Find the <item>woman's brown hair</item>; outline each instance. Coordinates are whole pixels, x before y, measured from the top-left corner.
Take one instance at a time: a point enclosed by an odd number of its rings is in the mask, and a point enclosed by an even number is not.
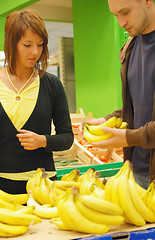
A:
[[[49,57],[48,46],[47,48],[48,40],[48,34],[43,20],[41,16],[36,12],[30,9],[27,10],[24,10],[11,12],[8,16],[7,16],[5,24],[5,39],[4,43],[5,61],[5,65],[8,64],[8,67],[11,74],[16,75],[15,70],[15,66],[16,48],[17,44],[27,28],[29,28],[40,36],[44,41],[43,46],[43,50],[40,58],[36,64],[38,67],[40,63],[41,67],[40,76],[43,76],[47,68],[47,62]]]

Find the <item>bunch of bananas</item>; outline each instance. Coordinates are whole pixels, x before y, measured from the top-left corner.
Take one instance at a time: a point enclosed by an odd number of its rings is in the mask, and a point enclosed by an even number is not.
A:
[[[106,200],[115,204],[123,208],[125,220],[128,223],[138,226],[142,226],[146,224],[146,222],[150,222],[151,223],[155,222],[155,208],[153,208],[153,204],[149,204],[148,200],[148,204],[142,199],[147,199],[147,196],[151,196],[152,200],[153,199],[155,198],[155,193],[153,194],[145,194],[148,192],[135,182],[135,181],[132,170],[130,168],[130,162],[126,161],[123,166],[117,174],[109,179],[105,186],[105,200]],[[153,200],[149,202],[153,202],[155,200]],[[153,186],[153,182],[151,185]]]
[[[150,184],[150,185],[146,191],[142,192],[141,196],[146,205],[153,211],[155,212],[155,180],[153,180]]]
[[[92,142],[97,142],[101,141],[106,140],[112,137],[112,133],[107,133],[102,130],[103,127],[118,128],[120,129],[127,128],[127,123],[122,121],[122,119],[120,118],[112,117],[105,122],[101,124],[97,125],[90,125],[87,123],[85,124],[84,129],[84,136],[85,140],[91,143]]]
[[[51,219],[51,222],[61,229],[66,230],[71,230],[85,233],[100,234],[105,233],[109,231],[109,225],[118,225],[123,223],[124,221],[123,213],[122,209],[118,206],[105,200],[94,197],[90,195],[83,195],[79,194],[78,188],[72,187],[73,188],[68,188],[64,194],[60,196],[57,202],[57,206],[59,215],[59,218]]]
[[[0,237],[11,237],[18,236],[24,234],[27,230],[30,224],[36,224],[41,222],[41,218],[37,217],[33,213],[34,208],[32,207],[22,205],[27,202],[28,198],[28,194],[10,194],[1,190],[0,191]]]
[[[30,178],[27,182],[26,189],[28,194],[30,190],[31,191],[36,202],[38,202],[40,204],[50,204],[49,195],[50,192],[52,187],[53,181],[50,180],[44,168],[38,168],[32,178]]]

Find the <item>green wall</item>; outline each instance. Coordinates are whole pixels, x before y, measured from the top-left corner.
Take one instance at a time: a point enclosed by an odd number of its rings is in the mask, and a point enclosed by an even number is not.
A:
[[[28,6],[40,0],[8,0],[4,1],[5,0],[1,1],[0,8],[0,51],[3,51],[4,45],[4,31],[5,19],[7,15],[11,12],[15,10],[18,10]]]
[[[117,22],[114,16],[110,13],[107,1],[96,0],[94,4],[94,0],[72,0],[73,10],[74,47],[75,72],[76,90],[76,97],[77,109],[82,107],[86,114],[89,112],[93,112],[94,117],[104,116],[121,107],[122,102],[121,99],[120,65],[119,62],[119,51],[121,43],[120,38],[120,30]]]

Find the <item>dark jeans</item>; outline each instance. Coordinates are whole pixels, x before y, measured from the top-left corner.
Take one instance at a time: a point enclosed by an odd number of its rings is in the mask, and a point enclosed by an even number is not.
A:
[[[148,188],[150,184],[150,180],[149,176],[142,175],[137,173],[134,173],[134,177],[136,182],[145,189],[147,189]]]

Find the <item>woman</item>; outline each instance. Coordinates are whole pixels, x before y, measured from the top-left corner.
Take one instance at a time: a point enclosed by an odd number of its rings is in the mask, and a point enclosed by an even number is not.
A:
[[[5,28],[5,41],[4,46],[5,58],[5,66],[0,71],[0,178],[0,189],[10,193],[24,193],[26,190],[25,186],[28,179],[32,176],[32,172],[39,168],[44,168],[48,172],[50,177],[56,175],[53,158],[52,151],[59,151],[69,149],[73,142],[73,136],[68,106],[65,93],[62,85],[59,79],[55,76],[46,72],[48,56],[48,34],[43,19],[35,12],[31,10],[25,10],[23,11],[16,11],[9,14],[6,19]],[[54,123],[56,134],[51,136],[51,120]]]

